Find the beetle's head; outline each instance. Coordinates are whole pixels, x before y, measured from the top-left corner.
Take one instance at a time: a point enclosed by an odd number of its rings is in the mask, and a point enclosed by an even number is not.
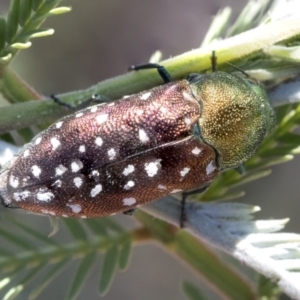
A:
[[[272,128],[274,123],[275,117],[274,112],[268,100],[264,87],[250,79],[244,79],[228,73],[220,72],[215,72],[207,75],[192,76],[189,79],[192,92],[195,98],[199,101],[201,108],[201,115],[199,122],[202,137],[205,142],[213,147],[217,152],[219,157],[218,160],[220,168],[224,169],[236,167],[240,165],[254,154],[264,138]]]

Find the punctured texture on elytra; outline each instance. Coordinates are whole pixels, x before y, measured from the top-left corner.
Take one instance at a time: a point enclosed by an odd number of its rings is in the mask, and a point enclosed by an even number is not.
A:
[[[207,187],[222,170],[240,165],[252,155],[272,126],[274,119],[274,113],[264,93],[263,88],[239,77],[221,72],[217,72],[207,75],[193,75],[187,80],[169,83],[107,104],[90,107],[62,119],[37,136],[21,150],[18,156],[0,175],[0,194],[3,205],[7,207],[16,207],[39,214],[68,217],[96,217],[109,215],[130,210],[138,206],[174,193]]]

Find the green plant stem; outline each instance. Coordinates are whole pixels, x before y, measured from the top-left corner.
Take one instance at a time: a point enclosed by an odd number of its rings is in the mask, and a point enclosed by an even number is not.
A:
[[[153,241],[153,236],[151,233],[147,228],[143,227],[142,228],[138,228],[132,231],[131,234],[132,239],[135,245],[136,244],[143,244],[150,241]]]
[[[262,51],[275,43],[281,42],[294,37],[300,34],[300,19],[287,19],[274,22],[249,31],[206,47],[194,50],[164,61],[161,64],[165,66],[172,75],[174,79],[180,79],[193,72],[199,72],[210,69],[211,63],[210,61],[211,51],[216,50],[218,58],[218,62],[219,66],[226,62],[236,60],[256,52]],[[103,81],[85,90],[59,95],[60,99],[70,104],[78,104],[85,99],[96,93],[103,95],[113,100],[120,98],[125,95],[132,94],[152,87],[163,83],[155,70],[144,70],[137,72],[131,72],[124,75]],[[9,130],[16,129],[39,123],[52,121],[70,112],[55,103],[48,98],[41,102],[36,102],[19,103],[10,107],[3,107],[0,119],[0,134]]]
[[[0,79],[1,77],[0,91],[5,98],[11,103],[15,103],[28,101],[34,99],[42,99],[43,97],[30,86],[19,76],[11,69],[12,68],[0,66]]]
[[[223,299],[255,299],[255,294],[249,282],[246,281],[241,274],[239,274],[223,262],[203,243],[188,233],[162,221],[158,220],[153,221],[153,217],[140,211],[138,211],[135,215],[138,220],[150,231],[155,239],[161,243],[166,251],[173,254],[179,259],[185,263],[195,272],[207,281],[212,289]]]
[[[245,280],[242,275],[237,273],[220,259],[208,248],[202,243],[186,232],[185,231],[181,231],[177,234],[174,253],[182,260],[194,269],[200,274],[204,275],[210,286],[215,292],[219,293],[222,298],[235,299],[255,299],[255,292],[251,287],[250,283]]]

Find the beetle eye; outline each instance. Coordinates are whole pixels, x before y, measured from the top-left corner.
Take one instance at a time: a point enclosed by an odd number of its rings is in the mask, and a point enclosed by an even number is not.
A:
[[[201,75],[197,73],[193,73],[189,74],[186,78],[186,80],[187,80],[191,83],[196,82]]]

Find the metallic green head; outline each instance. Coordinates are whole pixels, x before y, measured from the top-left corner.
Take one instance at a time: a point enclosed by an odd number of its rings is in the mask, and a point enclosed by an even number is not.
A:
[[[221,169],[233,168],[240,165],[254,154],[264,138],[272,128],[274,124],[275,118],[274,112],[268,100],[264,87],[254,82],[250,79],[243,79],[237,76],[223,72],[215,72],[210,74],[197,76],[193,77],[190,81],[190,87],[195,98],[198,99],[202,109],[202,113],[199,122],[202,137],[205,142],[213,147],[219,154],[218,162]]]

